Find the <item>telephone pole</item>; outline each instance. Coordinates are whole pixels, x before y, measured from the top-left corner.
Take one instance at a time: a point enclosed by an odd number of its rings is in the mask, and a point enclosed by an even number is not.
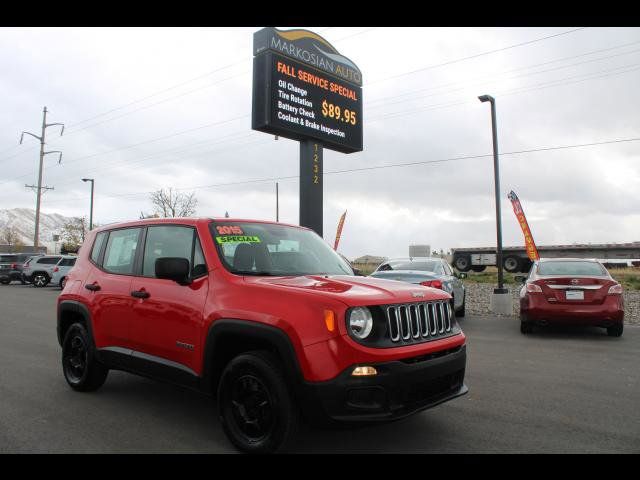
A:
[[[60,125],[62,126],[60,134],[62,136],[64,129],[64,123],[54,123],[46,124],[47,109],[45,105],[43,112],[43,117],[41,135],[38,136],[30,132],[23,131],[20,140],[20,145],[23,142],[24,134],[27,134],[39,140],[40,144],[39,170],[37,186],[33,185],[25,185],[25,187],[35,189],[37,198],[36,203],[35,228],[34,237],[34,247],[39,247],[39,225],[40,211],[41,197],[43,190],[53,190],[54,187],[42,186],[43,166],[44,156],[53,153],[59,153],[59,158],[58,163],[61,163],[62,155],[61,151],[44,151],[46,128],[51,126]]]

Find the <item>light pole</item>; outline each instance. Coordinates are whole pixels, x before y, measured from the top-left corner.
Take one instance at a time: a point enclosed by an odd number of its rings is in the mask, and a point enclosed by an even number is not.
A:
[[[90,181],[91,183],[91,192],[90,213],[90,221],[89,230],[92,230],[93,207],[94,189],[94,179],[88,178],[83,178],[82,181],[85,182]]]
[[[496,214],[497,242],[497,249],[496,260],[498,271],[498,288],[494,290],[494,295],[493,300],[497,300],[495,295],[501,295],[508,296],[509,292],[504,287],[503,279],[502,246],[500,189],[497,130],[495,99],[489,95],[483,95],[478,97],[481,102],[490,102],[491,106],[492,128],[493,145],[494,167],[494,180],[495,192]],[[499,306],[504,307],[505,312],[498,312],[496,313],[510,313],[511,305],[509,301],[508,308],[505,302],[499,301],[500,306],[496,303],[494,303],[498,310],[502,310]]]

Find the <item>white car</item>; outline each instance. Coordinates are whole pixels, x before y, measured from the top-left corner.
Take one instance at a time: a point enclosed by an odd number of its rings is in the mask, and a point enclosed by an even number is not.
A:
[[[69,272],[75,264],[77,257],[75,256],[63,256],[53,269],[52,271],[51,282],[54,285],[58,285],[62,289],[63,289]]]

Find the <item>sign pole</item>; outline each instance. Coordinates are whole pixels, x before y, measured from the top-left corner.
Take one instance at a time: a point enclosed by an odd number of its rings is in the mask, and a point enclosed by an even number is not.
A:
[[[300,143],[300,191],[299,224],[315,231],[318,235],[323,236],[323,187],[322,183],[323,175],[323,150],[322,145],[317,142],[312,140],[302,140]]]

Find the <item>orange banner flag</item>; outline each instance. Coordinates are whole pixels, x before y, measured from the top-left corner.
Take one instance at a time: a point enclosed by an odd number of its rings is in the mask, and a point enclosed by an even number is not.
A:
[[[345,210],[341,217],[337,228],[337,232],[334,246],[334,250],[336,250],[337,252],[338,245],[341,235],[346,216],[347,211]]]
[[[513,209],[522,230],[524,237],[527,254],[530,260],[534,261],[539,259],[539,255],[535,244],[523,210],[519,200],[515,192],[511,191],[508,196],[512,203]]]

